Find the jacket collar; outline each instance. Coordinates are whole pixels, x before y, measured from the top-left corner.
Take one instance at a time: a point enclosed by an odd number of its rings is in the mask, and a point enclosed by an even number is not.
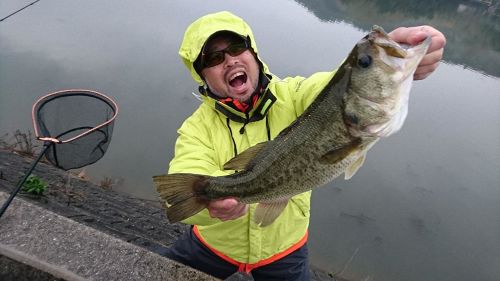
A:
[[[260,94],[259,98],[248,112],[242,112],[219,100],[220,98],[201,86],[200,86],[199,90],[204,103],[217,110],[231,120],[237,122],[246,124],[251,122],[258,121],[264,118],[269,110],[276,100],[276,98],[269,89],[269,83],[272,77],[264,74],[261,72],[259,85],[262,85],[257,88],[264,88]]]

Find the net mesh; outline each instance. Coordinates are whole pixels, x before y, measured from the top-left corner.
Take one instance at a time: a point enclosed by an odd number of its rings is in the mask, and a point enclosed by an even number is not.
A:
[[[46,159],[59,168],[66,170],[79,168],[96,162],[105,154],[111,140],[114,121],[117,111],[116,104],[106,96],[96,92],[85,90],[68,90],[48,95],[40,99],[33,107],[33,119],[35,130],[38,138],[50,138],[57,139],[45,152]]]

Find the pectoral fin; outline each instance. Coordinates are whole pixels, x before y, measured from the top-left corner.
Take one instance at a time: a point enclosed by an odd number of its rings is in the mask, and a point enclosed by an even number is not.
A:
[[[347,180],[351,178],[359,169],[364,163],[366,156],[367,152],[372,148],[374,144],[378,142],[378,139],[374,140],[375,141],[370,142],[363,148],[358,152],[360,156],[352,163],[349,166],[346,170],[344,174],[345,179]]]
[[[289,198],[285,198],[287,199],[266,203],[260,202],[257,206],[254,215],[254,221],[258,226],[264,227],[271,224],[283,211],[288,204]]]
[[[265,147],[268,142],[263,142],[249,148],[230,160],[228,162],[224,164],[224,169],[229,170],[246,170],[247,167],[251,160]]]
[[[346,158],[346,157],[357,149],[358,149],[361,143],[361,139],[356,139],[340,147],[337,147],[331,150],[326,153],[321,157],[320,156],[319,162],[323,164],[334,164]]]
[[[346,180],[350,179],[358,170],[363,164],[365,160],[366,156],[366,152],[365,154],[363,154],[347,168],[344,174]]]

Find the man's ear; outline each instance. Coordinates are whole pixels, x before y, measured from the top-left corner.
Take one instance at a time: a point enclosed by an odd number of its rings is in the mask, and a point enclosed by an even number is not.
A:
[[[207,91],[206,90],[203,86],[199,86],[199,89],[198,89],[200,93],[201,94],[206,96],[207,95]]]

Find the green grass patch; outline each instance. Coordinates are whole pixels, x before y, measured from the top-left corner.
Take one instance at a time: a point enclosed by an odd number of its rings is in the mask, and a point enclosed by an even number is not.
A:
[[[48,184],[36,175],[30,175],[24,184],[22,189],[23,191],[33,195],[40,196],[47,190],[48,186]]]

